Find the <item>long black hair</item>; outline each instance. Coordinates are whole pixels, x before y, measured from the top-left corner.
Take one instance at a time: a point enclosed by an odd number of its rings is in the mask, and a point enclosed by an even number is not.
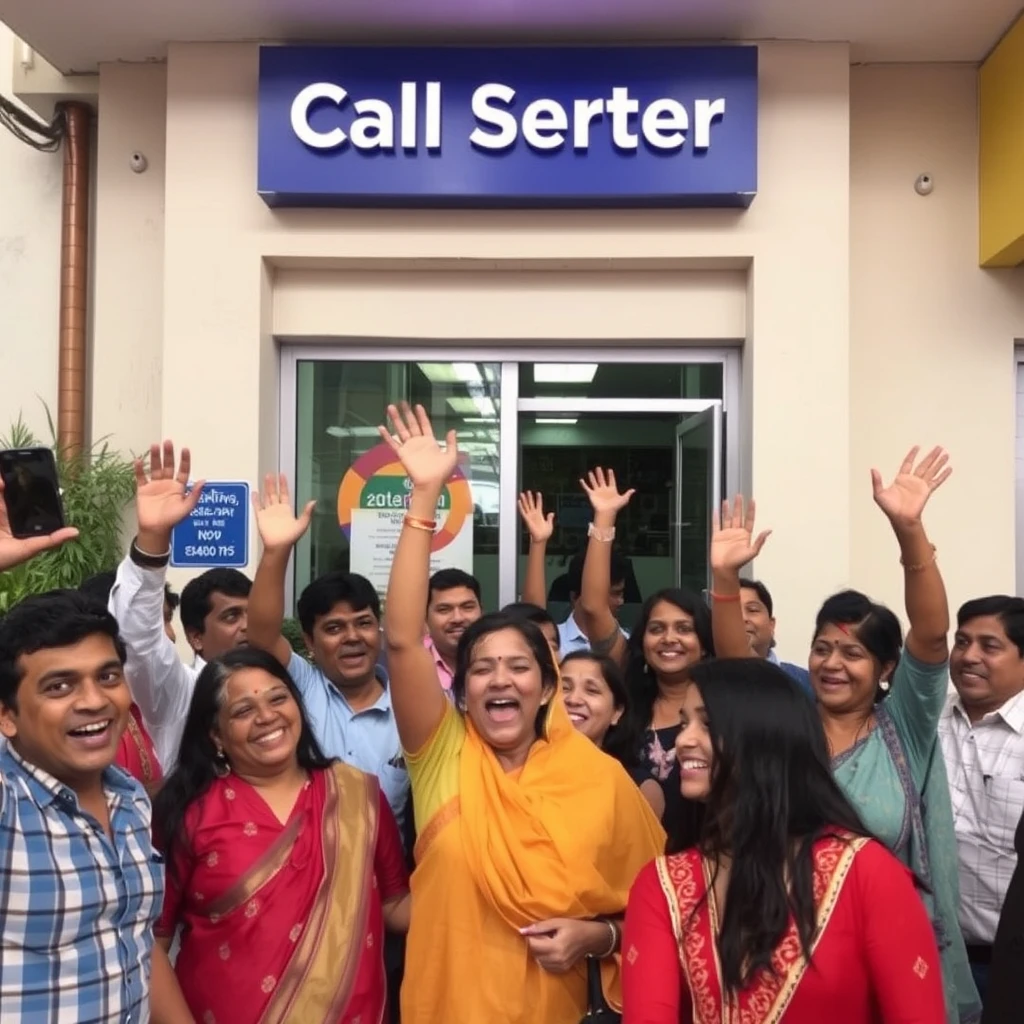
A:
[[[812,846],[821,837],[842,832],[871,837],[833,777],[824,730],[817,708],[783,670],[761,658],[706,661],[690,670],[691,682],[699,688],[705,709],[714,759],[709,795],[701,815],[680,827],[670,840],[669,853],[696,846],[711,863],[726,856],[730,863],[725,906],[718,943],[724,983],[733,992],[743,987],[762,969],[772,970],[771,958],[794,916],[804,956],[810,961],[816,921],[812,882],[813,873]]]
[[[661,602],[669,603],[692,617],[695,632],[706,657],[713,657],[714,651],[710,610],[701,596],[686,590],[671,588],[659,591],[650,596],[643,605],[635,628],[629,637],[624,672],[629,698],[626,711],[619,723],[616,743],[624,750],[630,750],[635,758],[641,758],[646,733],[653,718],[654,707],[659,691],[656,677],[648,668],[644,654],[643,641],[654,607]]]
[[[496,632],[507,630],[513,630],[521,635],[526,642],[539,666],[544,687],[556,687],[558,683],[558,671],[550,645],[536,623],[523,617],[521,613],[504,611],[485,614],[468,626],[460,638],[457,650],[455,671],[453,676],[452,691],[458,707],[464,711],[465,703],[466,677],[476,645],[483,638]],[[536,727],[538,737],[542,736],[547,713],[547,705],[542,705],[538,712]]]
[[[286,669],[271,655],[255,648],[241,647],[207,663],[197,679],[183,731],[176,766],[157,793],[153,808],[154,833],[162,845],[168,872],[174,873],[175,859],[173,855],[178,844],[187,844],[183,826],[188,808],[207,791],[217,776],[216,749],[211,735],[222,703],[227,682],[236,671],[247,669],[261,669],[281,681],[287,688],[298,705],[301,727],[297,750],[298,763],[303,769],[312,770],[327,767],[332,763],[323,753],[312,732],[298,689]]]

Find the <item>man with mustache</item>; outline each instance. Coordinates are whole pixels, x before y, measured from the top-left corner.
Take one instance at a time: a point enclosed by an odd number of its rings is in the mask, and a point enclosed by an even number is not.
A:
[[[294,546],[309,527],[313,506],[312,501],[297,517],[292,508],[286,479],[267,476],[263,495],[254,494],[253,499],[263,551],[250,594],[248,610],[248,643],[275,656],[288,669],[301,694],[317,739],[325,753],[376,776],[402,829],[406,820],[409,783],[391,705],[387,674],[379,662],[381,643],[381,612],[379,598],[371,583],[361,575],[332,571],[310,583],[299,597],[297,612],[305,643],[312,656],[312,664],[296,654],[282,634],[286,570]]]
[[[994,595],[969,601],[959,609],[949,669],[956,693],[949,698],[939,722],[939,733],[950,786],[958,852],[960,892],[960,923],[977,986],[984,1002],[988,985],[988,972],[1000,913],[1016,863],[1014,836],[1024,808],[1024,598]]]
[[[480,583],[473,576],[459,569],[449,568],[440,570],[432,576],[429,582],[425,645],[433,657],[442,689],[450,698],[459,640],[467,627],[482,616]]]

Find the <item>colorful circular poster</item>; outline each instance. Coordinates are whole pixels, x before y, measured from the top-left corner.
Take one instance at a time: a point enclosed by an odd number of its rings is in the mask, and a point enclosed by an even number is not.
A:
[[[365,521],[372,530],[376,519],[379,527],[401,528],[401,521],[408,506],[411,484],[399,459],[387,444],[381,443],[358,458],[344,475],[338,491],[338,519],[340,527],[354,549],[364,538],[353,539],[353,527],[359,521]],[[453,544],[473,521],[473,503],[470,485],[461,468],[457,466],[438,502],[437,514],[438,528],[434,535],[431,550],[436,553]]]

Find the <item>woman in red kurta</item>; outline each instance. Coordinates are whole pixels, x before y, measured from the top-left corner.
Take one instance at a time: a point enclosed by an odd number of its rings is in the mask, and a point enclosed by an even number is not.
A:
[[[162,781],[162,769],[156,754],[154,745],[145,726],[141,712],[137,705],[133,702],[130,707],[128,724],[121,738],[115,757],[115,763],[142,783],[151,797],[155,795]]]
[[[209,663],[199,677],[183,735],[178,765],[163,786],[155,804],[154,825],[169,857],[166,897],[157,935],[167,946],[180,926],[182,944],[174,970],[197,1024],[366,1024],[382,1020],[387,1005],[383,934],[385,925],[400,932],[408,927],[408,881],[398,827],[375,778],[344,765],[327,762],[316,747],[290,677],[269,654],[244,648]]]
[[[631,891],[622,939],[624,1024],[932,1024],[945,1024],[945,1005],[936,939],[910,873],[878,842],[868,837],[831,777],[821,722],[804,694],[781,670],[763,660],[707,662],[694,669],[682,710],[682,728],[676,745],[683,795],[705,805],[697,833],[669,840],[675,851],[644,868]]]

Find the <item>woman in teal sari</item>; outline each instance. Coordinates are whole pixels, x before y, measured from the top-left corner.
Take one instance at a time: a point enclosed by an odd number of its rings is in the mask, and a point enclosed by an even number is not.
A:
[[[981,1007],[958,922],[959,893],[956,844],[948,784],[937,733],[938,721],[947,697],[949,608],[934,546],[929,542],[921,518],[930,495],[949,477],[946,454],[937,447],[916,465],[917,448],[910,451],[893,482],[886,488],[877,470],[872,471],[874,499],[889,521],[899,545],[904,578],[906,612],[910,627],[904,643],[899,622],[893,612],[856,591],[845,591],[827,599],[818,615],[809,663],[811,681],[832,753],[836,779],[859,813],[866,828],[885,843],[916,875],[935,930],[943,965],[948,1024],[972,1024],[980,1019]],[[732,509],[725,507],[712,541],[714,647],[725,656],[750,656],[739,600],[739,570],[760,552],[768,534],[753,538],[753,502],[744,510],[741,498]]]

